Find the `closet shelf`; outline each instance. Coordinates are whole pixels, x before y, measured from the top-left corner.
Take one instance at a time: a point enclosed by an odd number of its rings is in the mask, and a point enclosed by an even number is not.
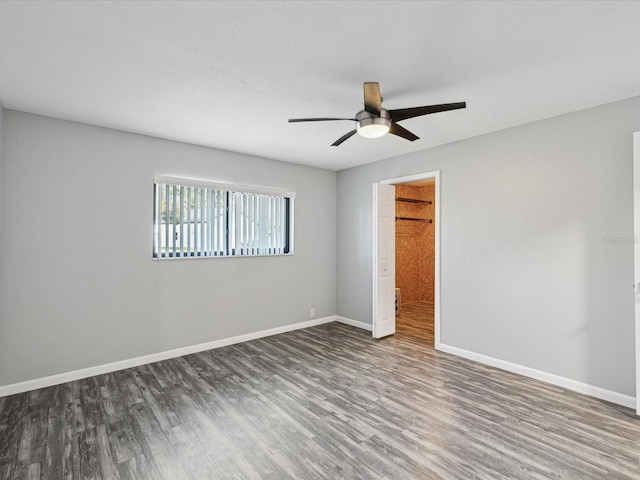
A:
[[[422,222],[433,223],[432,219],[418,218],[410,217],[406,217],[396,216],[395,218],[397,222],[398,220],[413,221]]]
[[[409,203],[417,203],[432,204],[432,201],[428,200],[423,200],[410,198],[404,197],[396,197],[395,200],[397,201]]]

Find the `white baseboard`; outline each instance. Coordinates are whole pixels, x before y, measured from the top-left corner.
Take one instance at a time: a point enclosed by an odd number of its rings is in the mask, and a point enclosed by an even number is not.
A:
[[[237,336],[152,354],[73,371],[8,385],[0,386],[0,397],[16,394],[81,379],[160,361],[199,352],[218,348],[287,332],[337,321],[336,315],[320,318]]]
[[[541,381],[610,402],[624,406],[635,410],[636,406],[636,398],[594,386],[542,371],[509,362],[440,343],[435,349],[494,367]]]
[[[372,325],[370,324],[354,320],[344,317],[339,316],[335,316],[335,321],[348,325],[369,331],[372,331]]]
[[[330,316],[237,336],[133,358],[18,383],[0,386],[0,397],[2,397],[90,377],[142,365],[244,342],[336,321],[348,325],[370,331],[372,326],[366,323],[339,316]],[[534,369],[448,345],[440,343],[435,347],[438,350],[542,381],[630,408],[636,409],[636,401],[634,397],[629,396]]]

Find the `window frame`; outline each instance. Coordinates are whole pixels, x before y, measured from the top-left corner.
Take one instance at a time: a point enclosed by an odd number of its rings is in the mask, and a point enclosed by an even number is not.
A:
[[[205,180],[158,175],[153,178],[153,209],[152,260],[211,258],[225,258],[287,256],[294,254],[294,199],[296,195],[294,191]],[[173,251],[169,251],[170,242],[163,246],[163,240],[168,239],[169,231],[166,226],[163,235],[161,225],[167,225],[162,221],[170,215],[175,217],[176,203],[174,196],[172,214],[162,213],[162,204],[158,204],[158,195],[164,195],[163,188],[173,188],[173,194],[182,188],[193,189],[205,189],[213,193],[219,191],[224,199],[220,211],[224,217],[216,226],[222,226],[223,232],[218,228],[215,232],[216,237],[222,242],[222,249],[215,250],[205,248],[212,246],[214,230],[209,230],[206,245],[201,244],[197,250],[197,240],[194,241],[194,249],[190,250],[191,225],[187,227],[187,252],[182,239],[179,253],[174,242]],[[274,217],[263,217],[259,220],[248,216],[244,208],[250,209],[249,203],[259,204],[261,213],[265,207],[265,202],[271,202],[272,198],[276,198],[274,208],[281,209],[279,218],[282,223],[277,230],[282,232],[281,242],[270,246],[255,242],[251,247],[247,246],[247,238],[239,245],[236,238],[241,231],[241,238],[248,232],[235,225],[240,220],[246,221],[248,226],[252,222],[251,230],[255,235],[262,228],[261,223],[267,218],[272,222]],[[209,195],[209,205],[199,213],[207,212],[205,220],[201,216],[197,223],[196,209],[186,208],[188,223],[195,223],[194,232],[206,225],[211,224],[214,210]],[[239,199],[251,198],[243,194],[253,195],[255,199],[238,206]],[[176,229],[180,224],[174,222],[172,235],[179,235]],[[182,225],[179,232],[185,235]],[[269,210],[272,216],[276,210]],[[190,216],[193,210],[194,216],[192,220]],[[231,247],[232,237],[235,243]],[[182,205],[179,212],[184,212]],[[191,201],[190,192],[187,198]],[[217,200],[222,199],[216,194]],[[182,192],[181,199],[185,201]],[[271,228],[265,224],[266,229]]]

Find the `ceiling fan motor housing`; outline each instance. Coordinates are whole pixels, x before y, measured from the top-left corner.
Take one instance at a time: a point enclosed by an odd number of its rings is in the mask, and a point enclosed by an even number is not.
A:
[[[384,135],[389,132],[391,125],[391,119],[387,109],[382,108],[379,116],[365,110],[360,111],[356,115],[357,125],[356,127],[359,135],[369,138],[376,138]]]

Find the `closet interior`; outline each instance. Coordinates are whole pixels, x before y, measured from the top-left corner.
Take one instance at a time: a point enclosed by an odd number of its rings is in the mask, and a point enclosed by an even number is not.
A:
[[[430,179],[412,183],[396,185],[395,220],[396,266],[396,322],[399,328],[408,328],[421,336],[428,331],[432,342],[433,328],[433,313],[435,297],[435,227],[434,223],[435,207],[435,179]]]

